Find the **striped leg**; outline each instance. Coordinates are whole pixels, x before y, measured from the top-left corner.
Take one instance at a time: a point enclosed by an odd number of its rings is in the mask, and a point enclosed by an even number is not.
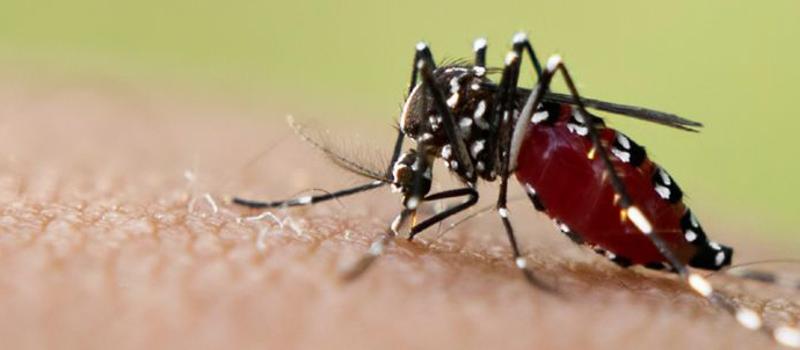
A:
[[[315,196],[304,196],[286,200],[272,201],[259,201],[244,199],[236,197],[232,199],[232,203],[252,208],[274,208],[310,205],[347,196],[350,195],[367,191],[387,184],[381,181],[374,181],[369,183],[350,188]]]
[[[795,347],[800,347],[800,330],[795,327],[784,326],[774,327],[764,324],[759,314],[748,308],[737,306],[725,296],[715,291],[710,282],[705,278],[696,273],[691,272],[683,262],[679,260],[662,238],[654,231],[651,223],[638,207],[633,203],[620,179],[614,170],[607,151],[604,146],[600,143],[598,133],[584,105],[570,74],[559,56],[554,56],[549,59],[541,80],[529,97],[518,120],[512,143],[512,169],[516,167],[516,158],[521,142],[521,136],[517,134],[524,130],[524,124],[531,117],[532,113],[542,100],[548,89],[555,72],[560,71],[579,111],[587,119],[586,124],[595,149],[607,168],[610,180],[615,192],[619,197],[619,203],[625,215],[655,246],[681,277],[694,291],[733,316],[740,324],[749,329],[755,330],[759,329],[771,335],[775,340],[784,345]]]
[[[252,208],[265,208],[288,207],[310,205],[367,191],[380,187],[389,183],[389,181],[383,181],[375,179],[376,181],[318,196],[305,196],[291,199],[275,201],[263,201],[253,200],[236,197],[232,198],[232,203]],[[427,54],[432,63],[432,56],[426,47],[421,47],[417,45],[412,63],[412,70],[407,94],[410,94],[413,89],[417,84],[418,71],[418,62],[422,54]],[[402,130],[398,130],[393,149],[391,158],[386,171],[386,180],[395,181],[391,178],[393,167],[401,154],[404,137]],[[326,150],[322,145],[315,144],[315,142],[303,136],[300,136],[313,143],[315,147],[322,148],[325,153],[333,157],[334,162],[343,162],[348,163],[347,160]],[[346,170],[352,167],[345,166]]]
[[[532,50],[524,34],[518,34],[514,37],[512,50],[506,55],[505,65],[500,84],[499,99],[499,106],[493,119],[495,123],[496,137],[500,159],[499,173],[501,182],[496,207],[511,246],[515,265],[520,270],[531,285],[549,292],[555,292],[555,289],[537,278],[533,272],[527,265],[527,261],[521,254],[509,216],[510,212],[507,207],[507,199],[508,179],[511,173],[509,165],[509,153],[513,123],[512,116],[516,108],[516,88],[520,72],[520,57],[527,46],[532,54]],[[536,68],[538,69],[538,60],[532,56]]]
[[[425,197],[423,201],[432,201],[450,198],[467,196],[467,200],[461,203],[447,209],[417,224],[411,228],[408,239],[410,242],[419,233],[431,226],[448,218],[449,217],[465,210],[477,203],[479,196],[478,192],[474,189],[470,187],[463,188],[445,191],[433,194]]]

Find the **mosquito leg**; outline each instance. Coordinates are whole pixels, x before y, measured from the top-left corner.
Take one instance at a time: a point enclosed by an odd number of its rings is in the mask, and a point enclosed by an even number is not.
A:
[[[507,207],[507,186],[509,174],[508,173],[507,156],[504,161],[505,164],[501,165],[501,169],[504,169],[501,175],[501,184],[497,204],[497,211],[501,219],[510,244],[512,248],[513,256],[515,264],[525,277],[530,284],[545,291],[552,292],[556,291],[553,287],[545,283],[536,277],[531,269],[527,265],[527,261],[521,254],[515,235],[514,230],[509,218],[510,213]]]
[[[683,130],[696,132],[696,127],[702,127],[702,123],[682,118],[673,114],[657,111],[641,107],[624,105],[597,100],[583,97],[581,100],[584,106],[649,121],[676,128]],[[542,77],[542,67],[533,47],[525,33],[520,32],[515,35],[513,41],[515,49],[518,53],[523,49],[527,52],[530,59],[540,81]],[[562,103],[575,104],[576,102],[571,96],[555,93],[548,91],[544,100]],[[520,93],[529,96],[530,92],[523,89],[518,89]]]
[[[530,284],[545,291],[554,292],[554,288],[537,278],[528,266],[527,261],[521,254],[512,224],[509,218],[509,211],[507,207],[507,200],[508,178],[510,174],[509,159],[509,150],[511,142],[511,133],[514,125],[513,118],[516,108],[516,87],[520,71],[520,58],[524,44],[527,40],[523,35],[517,34],[514,38],[514,45],[512,50],[507,54],[500,86],[499,108],[493,118],[497,127],[496,138],[498,147],[500,164],[499,163],[500,186],[499,194],[496,206],[512,249],[514,262],[516,266],[523,274]]]
[[[445,199],[449,198],[467,196],[467,200],[462,203],[449,208],[417,224],[411,228],[408,239],[410,242],[419,233],[431,226],[446,219],[451,216],[463,211],[474,205],[478,201],[479,195],[477,191],[470,187],[465,187],[465,188],[450,190],[437,193],[427,196],[422,200],[427,201],[432,201]]]
[[[487,143],[487,153],[500,155],[498,160],[500,164],[496,164],[494,159],[488,162],[487,166],[491,169],[503,166],[504,160],[507,156],[511,136],[514,111],[518,108],[517,87],[520,71],[520,59],[528,39],[524,34],[519,33],[514,36],[512,50],[508,52],[505,58],[504,67],[498,88],[495,93],[496,105],[491,118],[491,130],[493,131],[488,138]],[[533,57],[534,65],[538,64],[538,59]],[[503,169],[500,169],[500,174],[503,175]],[[504,186],[501,181],[501,188]]]
[[[411,215],[415,215],[419,203],[424,197],[430,189],[430,165],[425,156],[427,153],[427,145],[423,140],[417,139],[417,146],[415,150],[416,158],[412,167],[414,169],[413,176],[408,192],[404,192],[403,204],[404,208],[398,216],[394,219],[389,227],[380,238],[373,241],[369,249],[354,266],[347,270],[342,277],[346,280],[351,280],[361,275],[383,252],[386,245],[390,244],[397,235],[400,229]]]
[[[506,203],[502,203],[498,202],[497,206],[497,210],[502,222],[510,244],[512,249],[514,262],[517,268],[522,272],[526,279],[531,285],[548,292],[556,292],[556,290],[551,286],[537,278],[533,272],[528,266],[527,261],[521,254],[514,231],[509,218],[509,211],[506,206]]]
[[[533,47],[528,38],[526,34],[522,32],[518,32],[514,37],[512,41],[515,49],[519,54],[523,50],[527,52],[538,78],[541,79],[542,75],[542,67]]]
[[[485,68],[486,64],[487,40],[482,37],[477,39],[473,43],[473,50],[475,54],[474,64],[476,67],[480,67]]]
[[[529,98],[517,123],[525,123],[548,89],[553,76],[556,72],[560,71],[579,111],[583,116],[594,148],[602,160],[606,168],[613,188],[619,199],[619,204],[624,214],[654,245],[680,276],[694,291],[730,314],[743,326],[754,331],[759,329],[769,334],[778,342],[787,346],[800,347],[800,329],[788,326],[772,327],[764,323],[760,315],[752,309],[736,305],[725,296],[715,291],[710,282],[702,276],[689,270],[686,264],[679,260],[673,251],[653,228],[649,220],[632,201],[628,194],[624,185],[616,172],[604,146],[600,141],[595,125],[585,107],[569,72],[559,56],[554,56],[549,59],[541,80]]]
[[[234,197],[232,203],[252,208],[266,208],[289,207],[310,205],[351,195],[363,192],[377,188],[387,184],[382,181],[374,181],[369,183],[350,188],[315,196],[304,196],[286,200],[272,201],[258,201]]]
[[[357,278],[363,274],[385,250],[386,246],[392,243],[394,238],[398,235],[399,228],[404,224],[407,219],[413,212],[413,210],[404,209],[395,218],[387,229],[383,233],[383,234],[372,242],[367,252],[362,255],[356,263],[349,267],[342,273],[341,278],[346,281],[351,281]]]
[[[264,208],[289,207],[309,205],[354,194],[364,192],[385,185],[385,182],[378,181],[375,181],[362,185],[337,191],[327,194],[316,196],[305,196],[292,199],[276,201],[260,201],[241,198],[236,197],[232,199],[232,203],[252,208]],[[424,51],[427,57],[430,57],[432,63],[432,55],[425,45],[424,49],[421,45],[417,45],[412,66],[412,70],[408,90],[409,95],[417,84],[418,68],[417,62]],[[386,172],[388,176],[392,176],[392,169],[401,154],[404,137],[403,131],[399,129],[394,145],[391,159]]]
[[[519,121],[526,122],[534,106],[540,101],[543,96],[542,92],[548,90],[553,76],[557,70],[561,72],[572,95],[579,112],[583,117],[588,130],[588,134],[600,158],[603,162],[607,170],[611,184],[616,194],[620,197],[619,204],[633,224],[650,239],[660,252],[682,277],[687,278],[691,275],[686,265],[678,259],[666,243],[653,229],[649,221],[631,199],[624,185],[616,172],[610,159],[608,150],[600,141],[599,135],[590,113],[586,110],[575,85],[567,69],[558,56],[555,56],[549,60],[547,69],[543,74],[541,82],[524,107]]]
[[[695,128],[704,126],[701,123],[686,119],[673,114],[636,106],[632,106],[614,103],[588,98],[583,98],[584,105],[588,107],[657,123],[686,131],[698,132]],[[513,39],[514,50],[518,56],[524,51],[527,52],[539,80],[541,80],[542,74],[542,66],[535,51],[526,34],[522,32],[518,32]],[[545,97],[545,101],[574,104],[574,100],[570,96],[556,93],[548,92]],[[476,65],[479,65],[478,54],[478,44],[481,39],[475,40]],[[525,96],[530,96],[530,91],[523,89],[518,89],[518,94]],[[485,55],[485,40],[483,40],[484,51],[483,55]]]
[[[418,47],[419,58],[417,64],[423,81],[424,87],[428,89],[432,96],[437,111],[443,118],[443,128],[448,138],[448,142],[453,149],[454,158],[458,163],[458,172],[472,184],[477,180],[477,175],[460,130],[456,126],[454,119],[445,100],[444,94],[436,84],[434,76],[434,71],[435,67],[432,56],[426,45],[421,43]]]
[[[416,45],[414,57],[412,63],[412,67],[409,85],[407,91],[407,96],[411,95],[412,91],[416,87],[417,83],[418,71],[419,73],[418,62],[422,54],[425,53],[431,58],[431,63],[433,62],[432,55],[427,47],[424,43],[419,43]],[[402,129],[400,129],[397,134],[391,159],[387,170],[387,174],[392,174],[392,168],[402,152],[402,147],[405,136]]]

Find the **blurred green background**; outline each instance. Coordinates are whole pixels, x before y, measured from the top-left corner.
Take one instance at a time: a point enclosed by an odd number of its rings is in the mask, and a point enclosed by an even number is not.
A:
[[[469,56],[472,39],[485,35],[490,41],[489,62],[499,64],[515,31],[527,31],[544,60],[550,53],[560,53],[571,67],[585,95],[669,111],[704,122],[707,126],[699,136],[615,117],[611,122],[648,147],[650,154],[669,169],[691,196],[690,203],[729,227],[741,223],[757,229],[753,234],[797,242],[800,189],[798,182],[797,138],[800,116],[793,107],[800,97],[794,85],[800,76],[800,1],[788,0],[763,2],[699,1],[685,0],[666,2],[618,1],[536,1],[514,2],[345,1],[339,2],[309,1],[110,1],[92,0],[58,1],[5,0],[0,7],[0,56],[3,64],[73,72],[98,72],[123,79],[156,82],[178,80],[257,98],[268,93],[315,106],[335,106],[334,116],[350,117],[383,126],[397,113],[407,82],[414,43],[421,39],[430,42],[437,58]]]

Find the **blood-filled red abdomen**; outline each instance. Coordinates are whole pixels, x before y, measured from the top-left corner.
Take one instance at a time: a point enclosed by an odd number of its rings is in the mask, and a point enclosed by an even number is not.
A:
[[[604,165],[597,152],[592,151],[592,145],[585,126],[573,115],[571,107],[560,105],[550,111],[559,116],[539,117],[539,123],[530,122],[518,157],[517,178],[529,191],[533,190],[549,216],[562,224],[562,230],[578,236],[588,244],[634,264],[648,264],[664,262],[664,258],[646,236],[641,232],[625,217],[616,202],[615,195]],[[661,193],[657,192],[658,182],[664,180],[671,183],[671,178],[661,179],[661,170],[644,156],[644,149],[638,154],[633,141],[609,128],[598,126],[599,133],[613,163],[631,198],[653,225],[654,229],[673,249],[679,259],[687,263],[698,254],[698,246],[687,240],[686,232],[681,223],[688,210],[683,201],[669,201],[669,187],[662,184]],[[722,257],[728,262],[730,257]]]

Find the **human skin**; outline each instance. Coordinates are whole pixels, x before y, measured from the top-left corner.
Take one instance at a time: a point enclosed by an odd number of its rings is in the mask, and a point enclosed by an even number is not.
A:
[[[236,194],[274,199],[312,188],[332,190],[359,182],[320,158],[313,149],[290,136],[276,107],[209,102],[206,96],[162,95],[149,89],[98,82],[65,81],[32,83],[6,78],[0,91],[0,349],[141,349],[145,348],[318,349],[416,348],[591,349],[649,348],[750,349],[774,347],[769,337],[741,328],[732,318],[705,302],[671,275],[640,269],[623,269],[571,243],[523,201],[516,201],[510,210],[531,267],[560,290],[555,296],[530,287],[512,266],[508,244],[493,213],[472,220],[439,238],[431,231],[412,244],[399,238],[362,277],[345,284],[340,273],[363,253],[399,208],[399,200],[386,189],[308,208],[272,211],[283,227],[261,213],[226,204],[225,197]],[[800,310],[784,290],[728,277],[712,277],[712,282],[737,300],[765,313],[766,319],[796,321]],[[770,256],[740,248],[737,253],[749,260]],[[492,190],[487,190],[483,204],[491,203]]]

